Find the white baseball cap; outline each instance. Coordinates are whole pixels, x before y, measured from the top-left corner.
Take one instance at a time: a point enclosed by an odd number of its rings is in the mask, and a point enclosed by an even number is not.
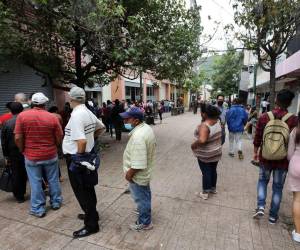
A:
[[[39,92],[34,94],[33,94],[32,98],[32,102],[33,104],[42,105],[48,102],[49,100],[43,93]]]

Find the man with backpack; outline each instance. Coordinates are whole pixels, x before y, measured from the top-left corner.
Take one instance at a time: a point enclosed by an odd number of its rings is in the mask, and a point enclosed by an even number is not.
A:
[[[297,117],[290,113],[287,110],[295,96],[293,92],[284,89],[277,94],[276,103],[276,107],[270,112],[262,114],[258,121],[256,129],[256,133],[254,141],[254,161],[259,160],[260,166],[259,177],[257,187],[257,208],[254,213],[253,218],[257,219],[261,218],[264,214],[267,192],[267,186],[269,182],[271,174],[273,173],[272,200],[269,215],[269,224],[275,224],[278,219],[278,213],[282,197],[282,192],[288,168],[287,152],[289,136],[291,131],[297,124]]]

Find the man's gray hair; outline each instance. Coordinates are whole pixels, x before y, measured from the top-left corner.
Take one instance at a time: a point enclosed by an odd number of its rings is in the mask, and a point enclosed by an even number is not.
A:
[[[23,103],[27,103],[28,101],[27,97],[25,93],[17,93],[14,98],[15,100],[15,102],[19,102],[23,104]]]

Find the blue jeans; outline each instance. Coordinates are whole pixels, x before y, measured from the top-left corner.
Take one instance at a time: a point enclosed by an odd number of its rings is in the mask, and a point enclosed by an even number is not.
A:
[[[282,192],[284,185],[287,173],[287,170],[281,169],[268,169],[262,166],[260,167],[259,178],[257,188],[257,204],[258,208],[265,208],[267,193],[267,186],[269,182],[271,174],[273,173],[272,197],[270,212],[270,217],[276,218],[277,220],[278,216],[278,212],[280,208],[280,205],[282,197]]]
[[[135,183],[130,183],[129,186],[132,197],[137,205],[137,209],[139,213],[138,222],[139,224],[148,225],[151,223],[151,190],[149,185],[147,186],[142,186]]]
[[[45,212],[46,199],[45,194],[42,187],[42,175],[44,171],[49,185],[50,203],[52,207],[60,206],[62,202],[61,189],[59,179],[59,174],[58,161],[57,157],[51,160],[41,161],[31,161],[25,158],[25,165],[27,173],[31,188],[31,207],[30,211],[36,214],[40,214]]]

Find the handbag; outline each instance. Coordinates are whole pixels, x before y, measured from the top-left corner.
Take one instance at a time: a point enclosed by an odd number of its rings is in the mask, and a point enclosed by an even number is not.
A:
[[[13,184],[12,173],[12,169],[8,166],[6,165],[4,169],[0,178],[0,190],[2,190],[6,192],[12,192],[13,190]]]

